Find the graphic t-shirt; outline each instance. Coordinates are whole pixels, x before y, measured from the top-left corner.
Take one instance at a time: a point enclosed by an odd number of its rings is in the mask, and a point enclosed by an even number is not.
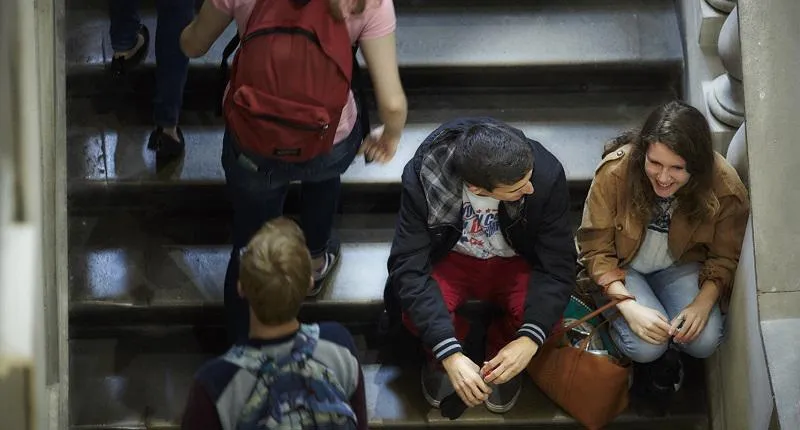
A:
[[[462,235],[453,250],[459,253],[481,259],[488,259],[494,257],[511,257],[517,254],[508,244],[502,234],[499,223],[498,214],[499,200],[489,197],[475,195],[464,186],[462,195],[463,207],[462,214],[463,222]]]

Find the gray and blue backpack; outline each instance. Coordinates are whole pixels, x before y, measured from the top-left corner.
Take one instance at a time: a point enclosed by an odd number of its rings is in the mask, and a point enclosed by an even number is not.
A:
[[[252,373],[256,378],[256,382],[237,421],[236,430],[290,429],[296,430],[309,429],[323,430],[328,429],[356,429],[356,416],[341,385],[337,381],[331,369],[312,356],[319,339],[319,326],[315,324],[303,324],[295,337],[290,354],[278,359],[267,356],[257,348],[244,345],[237,345],[232,348],[221,358]]]

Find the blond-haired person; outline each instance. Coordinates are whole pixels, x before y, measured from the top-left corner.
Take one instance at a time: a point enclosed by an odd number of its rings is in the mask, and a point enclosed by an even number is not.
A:
[[[198,372],[191,388],[182,424],[183,429],[233,429],[249,418],[258,422],[279,416],[291,420],[291,428],[348,428],[367,429],[367,420],[363,378],[353,338],[345,328],[337,323],[301,324],[297,317],[309,287],[313,283],[311,259],[302,231],[292,220],[280,217],[266,223],[243,249],[239,274],[238,291],[249,303],[249,340],[232,347],[227,353],[203,366]],[[294,402],[284,405],[280,400],[284,398],[305,399],[308,411],[296,413]],[[259,380],[263,382],[270,395],[256,398]],[[257,413],[248,415],[254,403],[263,406]],[[334,413],[319,412],[324,404]],[[279,369],[295,369],[289,373]]]

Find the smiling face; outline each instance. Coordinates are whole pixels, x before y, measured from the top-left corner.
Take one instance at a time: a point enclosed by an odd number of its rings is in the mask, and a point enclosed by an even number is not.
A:
[[[687,184],[692,175],[687,171],[685,160],[662,143],[657,142],[649,145],[645,158],[645,172],[651,184],[656,195],[663,198],[670,197],[674,195],[680,188]]]
[[[512,202],[520,200],[523,196],[533,194],[534,190],[531,180],[532,174],[532,170],[527,172],[522,179],[513,184],[507,185],[499,185],[490,191],[483,188],[470,185],[468,185],[468,189],[474,194],[484,196],[491,197],[498,200]]]

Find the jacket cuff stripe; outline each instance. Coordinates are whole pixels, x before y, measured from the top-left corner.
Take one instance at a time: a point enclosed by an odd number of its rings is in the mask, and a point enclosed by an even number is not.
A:
[[[524,323],[518,331],[518,335],[523,335],[532,338],[537,344],[541,345],[544,341],[546,337],[544,332],[541,328],[536,325],[532,323]]]
[[[433,353],[436,358],[440,360],[453,353],[461,350],[461,346],[455,337],[443,340],[433,347]]]

